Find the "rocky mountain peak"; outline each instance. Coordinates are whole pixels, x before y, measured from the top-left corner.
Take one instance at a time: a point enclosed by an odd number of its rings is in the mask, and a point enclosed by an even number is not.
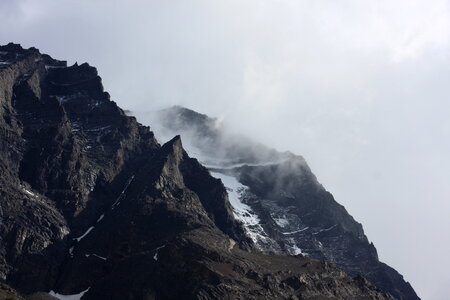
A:
[[[178,135],[161,146],[150,129],[124,113],[104,90],[96,69],[86,64],[67,66],[66,62],[56,60],[32,48],[27,50],[17,45],[0,46],[0,293],[20,299],[15,290],[32,298],[52,295],[58,298],[91,299],[244,299],[279,298],[290,299],[394,299],[363,279],[347,274],[331,263],[302,256],[273,255],[259,249],[236,213],[235,196],[240,191],[229,188],[225,177],[212,177],[214,173],[188,154]],[[237,162],[258,162],[270,158],[289,158],[266,147],[261,151],[248,151],[249,140],[239,139],[221,151],[223,157],[230,158],[235,150]],[[285,170],[282,165],[245,172],[249,165],[242,165],[230,171],[240,175],[239,182],[250,182],[261,180],[271,187],[268,171]],[[299,188],[293,182],[280,183],[286,194],[282,195],[284,203],[290,203],[291,193],[302,191],[301,200],[307,204],[311,191],[307,182]],[[318,208],[333,203],[330,195],[321,190]],[[274,190],[264,190],[262,186],[248,191],[255,196],[268,195]],[[349,221],[342,209],[328,212]],[[344,222],[325,232],[342,232]],[[293,171],[302,165],[297,157],[292,162]],[[336,236],[318,232],[319,236],[330,237],[329,244]],[[215,145],[224,145],[225,140],[211,141]],[[329,223],[329,214],[323,219]],[[209,120],[203,116],[198,120]]]
[[[191,151],[212,171],[214,176],[222,179],[232,198],[234,216],[243,224],[247,234],[261,251],[286,255],[302,254],[309,257],[331,261],[350,274],[362,276],[381,289],[391,293],[399,299],[418,299],[413,289],[398,272],[379,261],[375,246],[369,242],[360,223],[356,222],[343,206],[337,203],[331,194],[320,184],[303,157],[288,153],[281,153],[217,126],[214,118],[177,106],[157,112],[164,131],[170,135],[181,134],[188,143]],[[218,145],[227,151],[215,151]]]

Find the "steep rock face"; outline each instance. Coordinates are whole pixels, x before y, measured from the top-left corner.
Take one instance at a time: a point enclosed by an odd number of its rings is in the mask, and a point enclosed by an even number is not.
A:
[[[212,177],[207,169],[185,152],[178,136],[160,146],[149,129],[123,113],[104,91],[96,69],[86,64],[67,66],[65,62],[55,60],[33,48],[26,50],[17,45],[0,46],[0,279],[24,294],[32,294],[29,299],[54,299],[47,292],[54,296],[71,295],[84,299],[210,299],[223,298],[236,299],[287,298],[317,299],[326,297],[330,299],[393,299],[359,277],[352,278],[331,264],[310,259],[302,256],[290,257],[267,255],[257,250],[234,215],[227,191],[221,180]],[[16,298],[22,297],[11,289]]]
[[[25,298],[23,297],[16,291],[10,287],[2,283],[0,283],[0,300],[25,300]]]
[[[215,120],[191,110],[180,107],[173,107],[156,113],[156,123],[161,125],[159,132],[174,134],[180,134],[184,137],[189,138],[188,151],[196,154],[202,162],[206,163],[215,176],[224,180],[226,186],[235,193],[234,211],[237,218],[241,220],[246,229],[248,236],[252,238],[259,249],[265,252],[288,255],[295,255],[301,253],[309,257],[331,261],[350,274],[364,276],[376,286],[400,299],[418,299],[413,289],[398,272],[378,260],[377,252],[373,244],[369,242],[360,223],[356,222],[343,206],[337,203],[329,192],[319,183],[303,158],[289,153],[280,153],[259,144],[254,143],[242,136],[232,134],[221,128]],[[215,152],[216,148],[222,149]]]
[[[230,213],[221,213],[230,209],[225,190],[220,182],[205,172],[204,177],[197,175],[201,181],[212,181],[200,188],[217,194],[212,199],[202,199],[203,192],[188,187],[186,182],[193,175],[206,170],[194,160],[189,158],[182,148],[180,141],[177,137],[163,146],[152,159],[152,163],[142,168],[138,173],[131,175],[129,184],[124,186],[123,195],[113,206],[74,247],[73,256],[62,269],[56,288],[61,294],[74,294],[79,291],[87,291],[83,299],[152,299],[156,298],[169,299],[221,299],[225,298],[236,299],[286,298],[296,295],[308,300],[327,295],[332,299],[390,299],[359,278],[353,279],[330,264],[314,261],[301,257],[289,259],[269,256],[252,251],[238,224],[227,224],[226,228],[236,228],[227,235],[219,229],[224,215],[234,223]],[[201,203],[212,200],[217,201],[213,210]]]
[[[31,266],[37,263],[48,266],[29,271],[42,277],[41,282],[48,282],[58,271],[58,260],[62,260],[65,254],[63,247],[66,243],[65,236],[84,231],[89,222],[98,216],[99,211],[110,205],[110,196],[116,192],[115,185],[125,180],[121,175],[128,166],[132,167],[143,155],[147,155],[160,148],[149,129],[138,124],[134,118],[127,117],[115,103],[109,100],[109,95],[105,93],[95,69],[86,64],[67,67],[65,63],[40,54],[36,49],[25,50],[14,44],[0,47],[1,58],[0,73],[1,116],[0,177],[1,186],[0,227],[0,248],[1,278],[6,279],[9,273],[13,277],[23,265]],[[56,260],[46,257],[45,251],[55,255]],[[108,188],[108,194],[102,191]]]

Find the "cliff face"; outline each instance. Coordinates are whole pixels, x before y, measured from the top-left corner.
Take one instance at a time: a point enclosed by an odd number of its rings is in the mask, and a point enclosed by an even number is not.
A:
[[[53,299],[45,291],[54,296],[71,295],[79,299],[212,299],[223,298],[236,299],[287,298],[298,299],[393,299],[360,277],[351,277],[332,264],[315,260],[299,255],[290,257],[264,254],[258,250],[242,225],[236,220],[233,206],[230,202],[231,192],[202,165],[186,153],[178,135],[160,147],[149,128],[141,125],[132,117],[126,116],[104,91],[96,69],[86,64],[70,66],[39,53],[37,49],[23,49],[18,45],[0,46],[0,269],[1,293],[16,293],[3,282],[33,299]]]
[[[200,160],[208,166],[215,177],[222,178],[226,186],[235,191],[235,215],[243,224],[247,233],[262,252],[286,255],[295,255],[300,253],[309,257],[333,262],[344,271],[354,276],[360,275],[366,278],[380,289],[390,293],[399,299],[419,299],[412,288],[396,270],[379,261],[375,246],[369,242],[360,223],[356,222],[343,206],[337,203],[332,196],[318,181],[303,158],[288,152],[281,153],[256,143],[245,137],[230,133],[213,119],[188,109],[180,107],[173,107],[156,113],[156,124],[160,124],[160,131],[166,134],[180,134],[187,139],[189,151],[197,154]]]

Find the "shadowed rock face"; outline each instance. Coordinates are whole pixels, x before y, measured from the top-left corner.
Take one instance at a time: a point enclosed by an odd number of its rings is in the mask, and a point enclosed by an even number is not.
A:
[[[343,206],[337,203],[329,192],[319,183],[303,158],[289,153],[280,153],[252,141],[242,136],[232,134],[220,125],[216,120],[188,109],[177,106],[158,112],[155,117],[163,132],[170,134],[180,134],[188,139],[189,150],[198,155],[200,160],[206,162],[218,177],[235,178],[241,187],[229,187],[236,189],[245,189],[240,193],[240,201],[248,206],[248,211],[258,220],[258,224],[249,223],[245,215],[240,217],[250,236],[252,236],[258,248],[264,252],[286,255],[302,254],[312,258],[330,261],[351,275],[361,275],[369,280],[380,289],[390,293],[399,299],[419,299],[412,288],[398,272],[378,260],[377,252],[373,244],[369,242],[360,223],[356,222]],[[215,152],[216,146],[222,150]]]
[[[225,186],[194,158],[190,158],[184,150],[179,135],[160,147],[149,128],[124,114],[103,90],[97,71],[87,64],[70,66],[39,53],[37,49],[23,49],[18,45],[10,44],[0,49],[0,279],[22,293],[31,294],[30,299],[53,299],[46,292],[65,295],[83,295],[81,299],[271,299],[275,298],[298,299],[394,299],[373,286],[361,277],[352,278],[331,264],[301,256],[291,257],[262,254],[235,218]],[[20,300],[20,295],[5,285],[1,285],[0,294],[11,293]]]
[[[16,291],[10,287],[2,283],[0,283],[0,300],[27,300],[23,297]]]

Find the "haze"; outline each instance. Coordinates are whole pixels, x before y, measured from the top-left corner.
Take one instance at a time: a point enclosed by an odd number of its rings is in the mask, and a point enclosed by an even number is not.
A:
[[[34,46],[56,58],[89,63],[97,67],[107,90],[121,107],[134,111],[142,122],[146,122],[146,112],[176,104],[182,105],[221,119],[237,131],[244,133],[269,146],[303,155],[320,181],[355,218],[362,223],[370,240],[375,243],[381,260],[396,268],[413,286],[422,299],[448,299],[447,287],[450,282],[450,186],[449,181],[450,159],[450,1],[421,1],[355,0],[334,1],[270,0],[223,1],[205,0],[115,1],[107,0],[1,0],[0,5],[0,43],[5,44],[12,41],[27,47]]]

